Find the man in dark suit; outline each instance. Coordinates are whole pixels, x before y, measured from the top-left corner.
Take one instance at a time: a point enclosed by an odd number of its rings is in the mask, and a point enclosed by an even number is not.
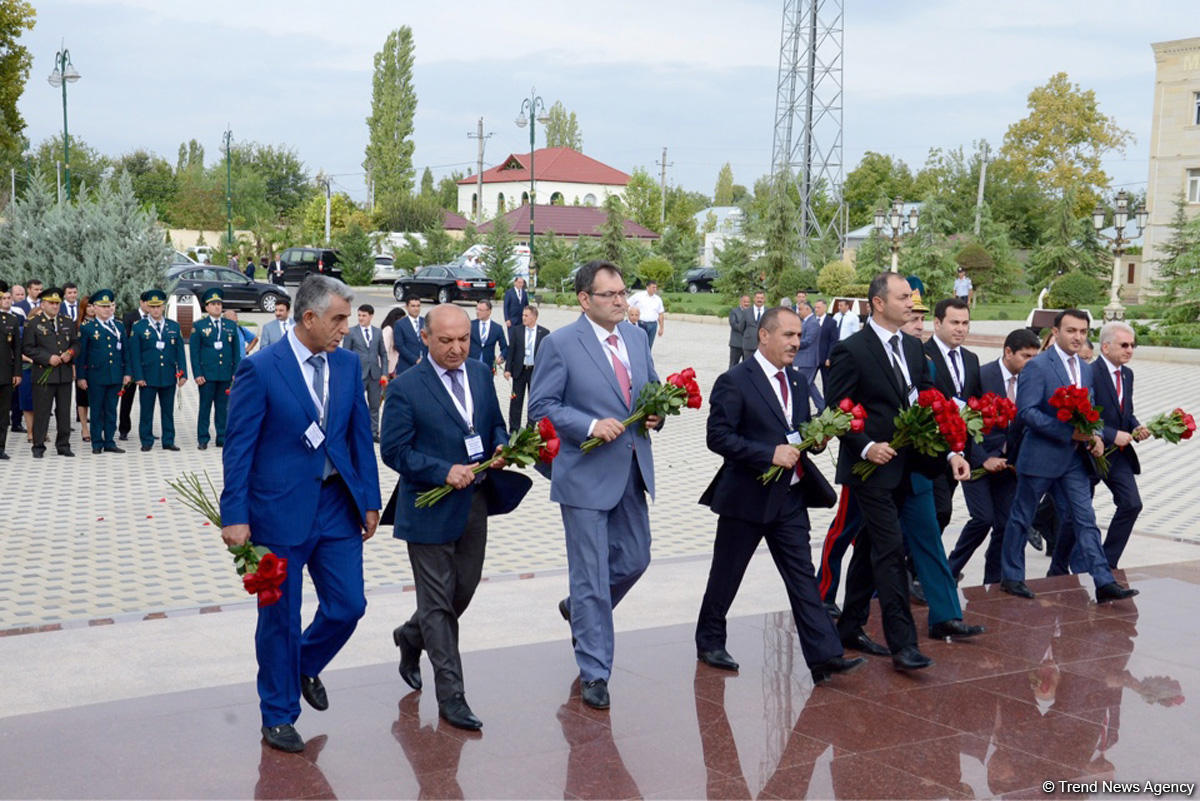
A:
[[[522,323],[522,314],[525,307],[529,305],[528,293],[525,288],[525,279],[518,276],[514,281],[514,285],[506,290],[503,299],[503,310],[507,329],[517,329]]]
[[[828,312],[828,306],[826,301],[819,299],[813,302],[813,310],[820,330],[819,347],[819,370],[822,380],[822,387],[827,386],[828,378],[829,357],[833,347],[838,340],[838,324]]]
[[[1005,531],[1001,565],[1001,589],[1007,593],[1031,599],[1035,596],[1025,583],[1025,544],[1038,502],[1047,492],[1051,493],[1060,517],[1072,521],[1077,540],[1070,559],[1073,572],[1089,572],[1094,580],[1097,603],[1131,597],[1139,592],[1116,583],[1104,553],[1092,503],[1091,476],[1096,473],[1092,458],[1103,453],[1104,444],[1100,435],[1079,434],[1069,422],[1060,421],[1049,401],[1055,391],[1066,385],[1093,391],[1093,372],[1077,353],[1087,340],[1089,319],[1086,312],[1068,308],[1057,314],[1052,330],[1054,345],[1029,361],[1019,376],[1017,391],[1018,416],[1025,427],[1017,460],[1017,492]]]
[[[531,484],[528,477],[495,469],[476,477],[471,468],[496,453],[508,440],[490,372],[479,361],[469,359],[470,322],[464,311],[450,304],[432,308],[422,334],[429,354],[419,365],[399,376],[384,411],[381,451],[383,462],[400,474],[386,522],[394,516],[394,537],[407,541],[416,589],[417,609],[411,618],[392,633],[401,654],[400,673],[405,682],[418,691],[422,686],[418,657],[425,649],[433,666],[440,717],[456,727],[475,730],[483,725],[466,703],[461,659],[458,648],[458,621],[467,608],[480,579],[484,558],[489,514],[502,514],[515,508]],[[445,484],[456,490],[431,507],[415,508],[418,494]]]
[[[698,659],[718,669],[737,670],[738,666],[726,649],[726,617],[747,567],[760,541],[765,538],[786,589],[804,655],[815,684],[864,664],[864,658],[847,660],[837,632],[819,597],[811,557],[808,506],[832,506],[836,495],[808,456],[790,445],[800,440],[799,429],[810,418],[805,377],[791,366],[801,340],[801,321],[795,313],[778,307],[765,313],[758,329],[759,343],[755,356],[718,377],[713,389],[707,426],[707,446],[725,461],[700,500],[719,515],[712,563],[695,631]],[[779,479],[765,486],[757,478],[774,464],[784,469]]]
[[[379,441],[379,413],[382,391],[381,380],[385,380],[388,372],[388,356],[380,328],[370,325],[375,311],[371,304],[363,304],[357,309],[358,325],[351,327],[342,343],[343,347],[359,356],[363,385],[371,418],[371,432],[375,441]]]
[[[63,287],[63,301],[60,307],[59,314],[69,319],[73,322],[78,322],[79,316],[79,292],[77,284],[73,282],[66,282]]]
[[[483,299],[476,304],[477,317],[471,324],[471,346],[469,358],[481,360],[494,374],[495,362],[504,363],[508,345],[505,327],[491,320],[492,304],[491,300]]]
[[[868,296],[873,313],[864,329],[837,344],[832,353],[827,397],[831,406],[848,397],[865,408],[867,416],[864,432],[849,432],[841,437],[837,474],[838,482],[849,486],[865,517],[848,571],[844,606],[838,625],[843,645],[877,655],[891,654],[896,670],[921,669],[933,663],[917,649],[917,634],[908,602],[903,539],[898,512],[911,488],[910,476],[914,469],[932,477],[944,469],[944,459],[926,459],[907,448],[896,451],[889,443],[895,433],[894,416],[915,402],[919,391],[933,387],[920,341],[900,331],[913,311],[912,290],[899,274],[883,273],[871,281]],[[870,600],[876,591],[880,600],[887,649],[869,639],[862,628],[868,617]],[[947,456],[958,479],[969,477],[969,466],[961,453]],[[875,472],[864,481],[851,468],[862,459],[876,465]]]
[[[277,254],[268,271],[272,282],[273,283],[280,286],[284,285],[285,268],[279,256]]]
[[[231,392],[226,448],[223,454],[224,484],[220,504],[223,542],[234,547],[251,541],[288,560],[280,601],[259,608],[255,640],[263,737],[268,746],[288,752],[303,751],[304,742],[293,726],[300,713],[300,695],[316,710],[328,709],[329,701],[320,674],[351,636],[366,607],[362,568],[363,543],[373,535],[379,520],[380,498],[378,472],[367,409],[360,391],[360,360],[339,346],[346,333],[353,295],[343,283],[324,276],[309,275],[294,296],[296,325],[282,342],[240,361]],[[300,631],[303,578],[306,565],[317,592],[318,607],[308,627]]]
[[[538,325],[538,309],[534,306],[526,306],[522,314],[522,326],[510,330],[509,350],[504,377],[512,380],[512,392],[508,418],[510,431],[515,431],[521,427],[522,410],[524,406],[526,392],[531,383],[538,352],[542,343],[550,332],[545,327]]]
[[[966,564],[984,539],[990,537],[985,556],[983,584],[995,584],[1001,580],[1000,559],[1003,537],[1016,487],[1015,466],[1023,425],[1015,419],[1007,429],[996,429],[984,436],[983,442],[969,447],[968,458],[972,468],[988,471],[980,478],[963,484],[964,496],[970,516],[948,558],[951,571],[957,576],[961,574]],[[1027,362],[1038,354],[1041,345],[1037,335],[1027,328],[1013,330],[1005,339],[1002,357],[980,367],[980,390],[984,393],[992,392],[1015,403],[1018,377]]]
[[[742,310],[742,347],[744,360],[748,360],[752,357],[758,346],[757,331],[762,317],[766,310],[764,292],[760,291],[754,294],[754,304]]]
[[[405,301],[406,314],[393,325],[393,345],[398,355],[395,373],[398,375],[420,362],[427,351],[421,336],[423,320],[420,314],[421,304],[419,298],[411,297]]]
[[[961,345],[969,332],[970,310],[966,303],[956,298],[940,300],[934,307],[934,335],[924,343],[924,352],[933,364],[933,386],[962,407],[969,398],[981,396],[978,356]],[[933,482],[935,504],[939,523],[943,531],[949,525],[957,482],[944,471]]]
[[[1102,438],[1106,448],[1118,448],[1109,458],[1110,470],[1101,479],[1111,492],[1116,508],[1103,543],[1103,548],[1109,567],[1115,570],[1142,508],[1142,504],[1135,477],[1140,474],[1140,462],[1132,443],[1147,439],[1151,433],[1136,419],[1133,403],[1133,372],[1127,365],[1133,354],[1136,332],[1123,322],[1109,322],[1102,328],[1100,336],[1101,357],[1089,365],[1092,372],[1096,405],[1101,407],[1101,418],[1104,423]],[[1068,523],[1061,528],[1053,553],[1050,575],[1065,573],[1076,539],[1073,526]]]
[[[742,346],[744,338],[743,334],[746,319],[745,312],[750,306],[750,295],[742,295],[738,305],[731,309],[728,318],[730,329],[729,343],[730,351],[729,369],[743,360],[745,353]]]
[[[9,429],[7,416],[15,390],[22,381],[21,365],[21,352],[22,346],[20,320],[17,315],[10,311],[12,300],[9,285],[0,281],[0,414],[5,415],[0,420],[0,460],[6,460],[10,458],[5,452],[6,442]]]
[[[136,392],[126,391],[122,396],[119,405],[118,429],[119,440],[126,441],[132,426],[131,412]],[[140,320],[145,319],[149,313],[148,308],[144,302],[139,302],[139,308],[126,313],[121,320],[127,337],[131,337],[134,324]]]
[[[812,308],[806,301],[797,300],[795,311],[802,319],[802,334],[793,365],[807,383],[804,401],[806,405],[810,396],[818,414],[823,411],[825,404],[824,399],[815,384],[817,373],[820,366],[820,345],[821,331]]]

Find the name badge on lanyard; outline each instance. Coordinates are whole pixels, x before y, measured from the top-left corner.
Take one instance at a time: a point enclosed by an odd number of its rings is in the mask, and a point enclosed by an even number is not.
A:
[[[480,461],[484,455],[482,436],[472,430],[468,435],[464,437],[464,443],[470,463]]]
[[[222,341],[219,340],[215,342],[214,341],[213,345],[213,349],[219,351],[223,349],[224,345]]]
[[[799,445],[803,440],[802,434],[795,430],[787,432],[787,443],[791,445]]]
[[[158,340],[155,344],[157,350],[161,351],[165,349],[165,344],[162,340]]]

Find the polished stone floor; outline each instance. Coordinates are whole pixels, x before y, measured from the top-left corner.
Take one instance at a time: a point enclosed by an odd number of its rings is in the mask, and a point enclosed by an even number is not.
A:
[[[595,712],[580,704],[571,652],[565,640],[463,654],[469,701],[486,724],[482,733],[467,734],[439,722],[432,693],[409,693],[391,663],[326,672],[331,709],[321,714],[306,708],[297,725],[309,746],[300,756],[277,753],[260,744],[254,684],[249,683],[0,718],[0,797],[15,798],[914,798],[1046,797],[1042,783],[1068,780],[1197,781],[1200,734],[1187,700],[1200,694],[1200,644],[1194,629],[1200,613],[1200,561],[1132,569],[1124,577],[1142,592],[1134,599],[1097,607],[1077,576],[1031,581],[1039,598],[1026,602],[985,587],[965,588],[966,618],[989,629],[972,643],[921,642],[936,665],[911,677],[894,672],[887,660],[874,659],[862,670],[813,688],[789,616],[782,612],[731,619],[729,648],[743,667],[736,676],[696,664],[691,626],[679,625],[619,633],[611,712]]]

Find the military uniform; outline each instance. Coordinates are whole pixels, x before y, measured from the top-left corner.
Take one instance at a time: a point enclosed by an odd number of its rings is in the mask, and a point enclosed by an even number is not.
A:
[[[133,382],[145,382],[138,390],[140,406],[139,435],[142,451],[149,451],[153,445],[153,415],[155,400],[159,404],[162,445],[165,450],[175,450],[174,401],[178,383],[186,379],[187,371],[181,328],[176,321],[164,318],[156,322],[151,315],[133,324],[129,345],[128,365]],[[142,300],[152,307],[162,307],[165,302],[165,293],[160,290],[151,290],[142,294]]]
[[[20,321],[17,315],[11,312],[0,311],[0,414],[4,414],[0,426],[0,461],[9,458],[5,451],[7,436],[9,428],[7,416],[14,392],[14,379],[18,381],[22,378],[21,371],[21,354]],[[7,287],[0,287],[0,292],[7,292]]]
[[[28,319],[25,326],[22,345],[23,354],[31,359],[34,365],[31,371],[34,421],[32,435],[32,451],[35,458],[41,458],[44,453],[52,403],[55,408],[56,430],[56,449],[60,455],[73,456],[70,446],[71,404],[71,390],[74,368],[72,362],[78,356],[80,347],[74,324],[57,314],[38,313]],[[41,298],[43,302],[61,302],[61,292],[55,288],[44,292]],[[69,355],[67,360],[56,366],[51,365],[51,356]]]
[[[127,355],[125,331],[120,323],[110,316],[106,321],[97,317],[84,322],[80,329],[79,356],[76,365],[76,380],[87,381],[93,453],[124,453],[115,443],[118,398],[129,374],[126,364]],[[90,302],[97,307],[112,307],[115,295],[108,289],[92,293]]]
[[[205,382],[199,385],[199,409],[197,429],[197,440],[200,448],[205,449],[209,441],[209,419],[215,405],[216,444],[220,448],[224,443],[229,390],[239,359],[237,323],[219,317],[213,318],[211,313],[194,324],[189,343],[192,374],[197,379],[203,378]],[[218,289],[210,289],[203,294],[203,304],[207,310],[211,302],[222,303],[222,295]]]

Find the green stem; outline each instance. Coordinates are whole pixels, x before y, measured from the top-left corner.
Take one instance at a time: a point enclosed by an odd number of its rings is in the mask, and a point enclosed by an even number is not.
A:
[[[627,428],[633,424],[643,420],[647,415],[645,408],[640,408],[633,414],[622,421],[622,425]],[[586,454],[606,441],[598,437],[592,437],[583,442],[580,447]]]

